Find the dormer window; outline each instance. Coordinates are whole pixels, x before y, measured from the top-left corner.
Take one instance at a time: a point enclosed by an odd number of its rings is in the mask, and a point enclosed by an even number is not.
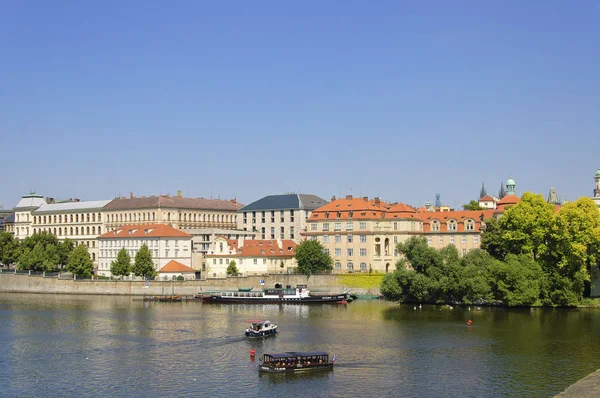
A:
[[[325,214],[325,218],[328,219],[329,217],[329,212],[326,212]]]
[[[353,216],[353,211],[349,211],[349,218],[351,219]]]
[[[450,231],[456,231],[457,229],[457,224],[455,220],[449,220],[447,224],[449,232]]]
[[[342,212],[340,211],[337,212],[337,217],[338,219],[342,217],[341,216]]]
[[[438,221],[436,220],[435,220],[431,222],[431,230],[434,231],[439,231],[440,229],[440,225]]]

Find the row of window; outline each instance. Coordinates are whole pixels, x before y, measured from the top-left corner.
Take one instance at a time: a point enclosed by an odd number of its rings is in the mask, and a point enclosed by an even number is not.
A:
[[[475,231],[475,222],[470,219],[464,222],[465,226],[465,230],[470,231]],[[447,228],[449,231],[453,231],[457,230],[458,223],[454,220],[449,220],[447,223]],[[431,223],[431,231],[439,231],[441,223],[437,220],[433,220]],[[342,222],[337,222],[333,224],[333,231],[342,231]],[[346,231],[350,231],[354,230],[354,222],[346,222],[345,229]],[[326,232],[330,231],[330,223],[322,223],[322,231]],[[359,230],[366,230],[367,228],[366,222],[359,222]],[[319,223],[311,223],[310,231],[317,231]],[[411,222],[411,230],[413,231],[417,230],[417,222]],[[393,229],[398,231],[398,222],[393,222]]]
[[[346,265],[346,270],[350,271],[353,270],[354,270],[354,266],[353,262],[347,262]],[[365,262],[361,262],[359,268],[362,271],[367,271],[367,265]],[[337,270],[341,270],[342,268],[342,263],[340,262],[335,262],[335,269]]]
[[[107,249],[105,250],[100,250],[100,257],[104,258],[107,257],[116,257],[120,249]],[[134,258],[138,251],[137,249],[126,249],[127,253],[129,254],[131,258]],[[159,249],[151,249],[150,251],[151,255],[155,258],[159,257]],[[165,248],[164,255],[165,259],[170,257],[170,250]],[[173,257],[178,258],[180,250],[175,248]]]
[[[479,242],[479,236],[473,236],[472,238],[474,244],[478,244]],[[465,236],[461,236],[461,243],[466,245],[467,241],[467,237]],[[455,244],[455,236],[450,236],[449,240],[451,244]],[[443,236],[439,236],[439,243],[442,244],[444,243],[444,238]],[[431,244],[433,240],[431,236],[428,236],[427,239],[428,243]]]
[[[475,222],[471,219],[469,219],[464,222],[466,232],[467,231],[474,231],[475,229]],[[446,222],[447,227],[447,231],[457,231],[457,227],[458,223],[454,220],[450,220]],[[437,220],[433,220],[431,223],[431,230],[434,231],[440,231],[440,229],[441,223]]]
[[[96,227],[95,226],[89,227],[65,227],[63,231],[62,227],[46,228],[33,228],[33,234],[44,231],[45,232],[49,232],[57,236],[63,236],[64,231],[64,235],[72,236],[85,235],[90,235],[96,236],[102,234],[102,230],[100,226]]]
[[[111,262],[109,261],[101,261],[99,265],[99,269],[110,270]],[[159,267],[158,266],[158,261],[156,260],[153,261],[155,268]]]
[[[125,247],[141,247],[144,243],[149,247],[158,247],[160,242],[156,239],[146,239],[142,240],[138,239],[124,239],[122,240],[102,240],[100,243],[100,247],[108,248],[109,247],[114,247],[118,248]],[[174,247],[178,247],[181,241],[176,239],[172,241]],[[165,244],[167,248],[171,245],[171,240],[164,240]]]
[[[96,222],[96,218],[100,222],[102,221],[102,217],[101,213],[86,213],[84,214],[65,214],[64,219],[62,214],[56,215],[33,216],[33,224],[66,223],[71,223]]]
[[[230,262],[230,260],[221,258],[217,259],[218,258],[213,258],[213,265],[228,265]],[[244,264],[244,260],[245,259],[241,258],[234,261],[238,261],[239,266]],[[259,259],[255,258],[253,259],[252,260],[254,265],[258,265],[259,261]],[[271,263],[275,264],[281,261],[282,260],[276,259],[272,259]],[[267,264],[267,260],[268,259],[264,258],[262,260],[262,264],[265,265]]]
[[[342,222],[337,222],[333,224],[333,231],[342,231]],[[346,231],[350,231],[354,230],[354,222],[346,222],[345,229]],[[322,231],[326,232],[330,231],[330,223],[322,223]],[[359,222],[359,230],[366,230],[367,226],[366,222]],[[318,223],[311,223],[311,231],[318,231]]]
[[[237,221],[237,215],[209,214],[179,213],[172,213],[168,212],[166,221],[175,221],[175,214],[178,214],[178,222],[206,222],[233,223]],[[108,222],[133,222],[156,221],[156,216],[155,212],[144,212],[142,213],[131,213],[111,214],[107,215]]]

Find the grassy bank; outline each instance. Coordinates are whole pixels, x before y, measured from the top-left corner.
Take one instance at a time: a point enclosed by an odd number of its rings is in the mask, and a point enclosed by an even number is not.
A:
[[[379,290],[384,274],[343,274],[337,275],[336,282],[340,285],[350,288],[371,289],[375,288]]]

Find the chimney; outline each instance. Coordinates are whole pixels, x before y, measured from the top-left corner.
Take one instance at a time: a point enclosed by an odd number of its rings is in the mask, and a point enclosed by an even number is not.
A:
[[[243,246],[244,238],[243,236],[240,236],[239,240],[238,238],[238,243],[237,247],[240,248],[244,247]]]
[[[282,249],[283,245],[282,247],[282,241],[281,239],[277,239],[277,244],[279,249]]]
[[[381,206],[380,202],[380,198],[379,197],[375,197],[374,199],[374,203],[376,207],[380,207]]]
[[[177,192],[177,197],[182,197],[182,192],[183,191],[179,190]]]
[[[230,201],[233,203],[237,203],[237,202],[236,198],[234,198]]]
[[[331,203],[332,202],[336,200],[336,196],[334,194],[331,199]]]
[[[363,199],[364,201],[368,202],[368,196],[364,196]]]
[[[130,191],[129,198],[134,198],[132,191],[131,193]]]
[[[346,195],[346,200],[352,200],[353,198],[353,196],[351,195]]]

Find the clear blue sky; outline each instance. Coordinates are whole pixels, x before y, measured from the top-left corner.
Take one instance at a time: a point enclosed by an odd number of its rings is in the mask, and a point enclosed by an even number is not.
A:
[[[551,184],[568,200],[593,193],[593,174],[600,166],[600,1],[409,2],[393,1],[255,1],[59,1],[6,1],[0,7],[0,127],[3,183],[0,189],[0,203],[10,208],[30,189],[54,198],[110,199],[119,194],[145,195],[183,191],[185,196],[231,198],[248,203],[265,195],[292,191],[317,194],[325,198],[350,193],[421,205],[440,191],[444,203],[456,206],[476,197],[484,180],[492,194],[512,173],[519,194],[526,190],[547,194]]]

